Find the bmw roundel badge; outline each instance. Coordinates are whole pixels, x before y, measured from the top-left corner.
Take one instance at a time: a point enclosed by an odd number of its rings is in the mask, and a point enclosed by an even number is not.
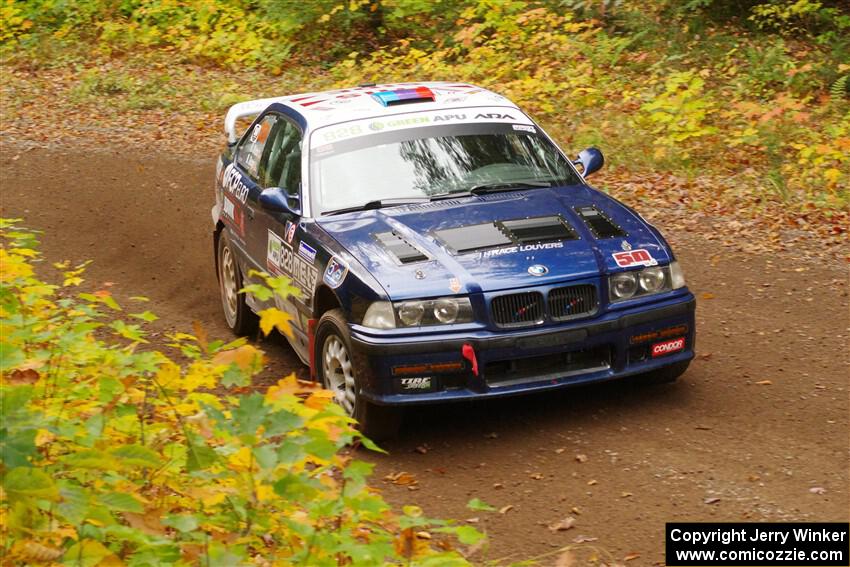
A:
[[[542,276],[548,273],[549,269],[546,266],[538,264],[534,264],[528,268],[528,274],[535,276]]]

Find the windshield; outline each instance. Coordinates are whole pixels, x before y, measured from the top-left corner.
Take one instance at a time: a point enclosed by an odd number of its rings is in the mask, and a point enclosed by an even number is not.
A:
[[[534,125],[485,123],[412,128],[390,132],[373,134],[315,147],[311,153],[311,183],[315,214],[364,205],[369,202],[387,200],[401,203],[406,199],[413,201],[458,194],[489,187],[558,186],[582,183],[580,177],[552,143],[540,134]]]

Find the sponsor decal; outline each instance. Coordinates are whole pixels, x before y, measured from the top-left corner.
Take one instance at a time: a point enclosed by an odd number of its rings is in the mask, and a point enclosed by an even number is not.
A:
[[[318,271],[313,265],[294,253],[293,248],[280,237],[269,229],[268,234],[267,259],[267,266],[270,271],[277,275],[283,274],[291,278],[293,282],[297,286],[309,296],[312,292],[313,288],[318,277]]]
[[[618,266],[622,267],[641,266],[654,266],[659,263],[651,256],[650,252],[644,249],[638,249],[636,250],[626,251],[613,253],[612,255]]]
[[[269,133],[270,133],[272,121],[270,120],[264,120],[263,122],[255,125],[251,133],[250,138],[250,143],[264,143],[268,137]]]
[[[670,354],[683,350],[685,345],[685,340],[684,336],[679,338],[675,339],[653,344],[651,348],[651,355],[653,358]]]
[[[542,276],[548,273],[550,271],[545,265],[536,264],[529,267],[527,271],[530,275],[535,276]]]
[[[447,124],[494,122],[512,122],[525,127],[517,129],[536,133],[536,128],[527,117],[521,114],[514,115],[504,113],[505,108],[495,107],[481,107],[474,112],[464,111],[432,111],[392,116],[379,119],[372,118],[359,120],[342,124],[331,125],[317,129],[311,137],[310,144],[313,148],[351,138],[390,130]],[[291,101],[305,106],[329,100],[317,101],[302,102],[295,100]],[[317,106],[308,106],[312,110],[317,110]]]
[[[458,293],[461,289],[462,287],[460,282],[458,278],[451,278],[449,282],[449,289],[454,293]]]
[[[456,120],[460,121],[468,119],[466,114],[449,114],[447,115],[438,115],[434,117],[433,122],[440,122]]]
[[[678,325],[676,326],[667,328],[657,331],[651,331],[634,335],[630,337],[630,344],[636,344],[646,342],[651,340],[664,339],[673,336],[680,336],[686,334],[688,331],[688,325]]]
[[[285,228],[285,238],[288,243],[292,243],[295,233],[296,228],[296,224],[291,221],[287,221]]]
[[[517,124],[515,124],[512,126],[514,130],[518,131],[522,131],[531,133],[535,133],[536,131],[534,127],[532,126]]]
[[[307,244],[303,241],[299,242],[298,254],[306,259],[312,264],[315,262],[316,254],[316,250]]]
[[[334,255],[328,262],[324,274],[323,279],[330,287],[334,289],[338,287],[343,283],[348,271],[348,267],[339,259]]]
[[[513,246],[503,248],[481,251],[481,257],[486,258],[495,257],[507,254],[511,254],[521,252],[534,252],[544,250],[564,248],[563,242],[550,242],[546,243],[542,243]]]
[[[431,377],[412,377],[410,378],[402,378],[400,381],[402,389],[409,390],[431,389]]]
[[[621,247],[623,251],[631,251],[632,247],[628,241],[624,240],[621,243]]]
[[[244,236],[244,213],[242,209],[229,195],[225,195],[223,200],[222,211],[224,218],[237,230],[238,234]]]
[[[223,189],[235,197],[241,203],[245,204],[249,191],[249,187],[242,181],[242,175],[236,167],[234,163],[231,163],[225,168],[222,180],[222,185]]]
[[[500,120],[515,120],[515,118],[509,114],[491,113],[480,113],[475,116],[475,119]]]

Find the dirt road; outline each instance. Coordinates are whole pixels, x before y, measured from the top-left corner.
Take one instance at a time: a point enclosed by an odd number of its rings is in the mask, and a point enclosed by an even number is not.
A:
[[[663,561],[663,530],[665,521],[811,520],[847,522],[850,422],[848,391],[848,294],[846,265],[820,266],[799,261],[793,252],[778,256],[746,255],[691,234],[667,233],[686,270],[690,286],[698,296],[698,358],[677,385],[639,388],[614,384],[485,403],[422,408],[409,413],[400,439],[387,444],[388,456],[363,455],[378,464],[373,482],[395,503],[418,503],[431,515],[474,520],[493,537],[485,557],[518,559],[544,554],[584,538],[631,565],[651,565]],[[189,330],[192,320],[200,320],[212,335],[225,336],[212,266],[210,209],[214,160],[138,155],[132,147],[82,153],[2,147],[0,215],[24,217],[29,226],[46,231],[42,243],[49,261],[93,259],[87,283],[96,289],[110,281],[117,296],[145,294],[160,317],[159,328]],[[277,376],[294,369],[307,376],[288,347],[266,340]],[[474,496],[502,509],[502,513],[470,512],[464,504]],[[412,474],[418,483],[403,487],[380,479],[401,470]],[[572,515],[575,527],[553,532],[547,526]]]

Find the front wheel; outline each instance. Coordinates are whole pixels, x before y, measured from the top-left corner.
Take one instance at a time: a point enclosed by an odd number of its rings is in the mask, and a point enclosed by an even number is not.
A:
[[[372,440],[379,440],[396,436],[401,422],[401,411],[397,408],[372,404],[360,396],[360,381],[357,376],[358,370],[351,344],[347,321],[339,308],[324,313],[317,326],[315,343],[317,371],[325,388],[333,393],[335,402],[350,416],[357,420],[360,431]]]
[[[236,334],[242,336],[256,333],[258,322],[258,317],[246,303],[245,295],[238,292],[244,286],[241,272],[227,233],[226,229],[221,232],[218,241],[218,276],[221,299],[226,322],[232,331]]]

